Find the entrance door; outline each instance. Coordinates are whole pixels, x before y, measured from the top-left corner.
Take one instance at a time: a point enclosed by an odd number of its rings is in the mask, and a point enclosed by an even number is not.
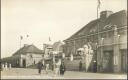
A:
[[[26,67],[26,60],[24,58],[23,63],[23,67]]]
[[[122,72],[127,72],[127,50],[121,50],[121,68]]]
[[[104,51],[103,56],[103,71],[106,72],[113,72],[113,51]]]

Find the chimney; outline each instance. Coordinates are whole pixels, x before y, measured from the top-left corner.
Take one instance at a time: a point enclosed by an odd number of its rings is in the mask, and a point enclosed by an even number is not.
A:
[[[28,44],[24,44],[24,47],[28,46]]]
[[[114,13],[111,11],[102,11],[100,14],[100,18],[101,20],[105,20],[107,18],[112,14]]]

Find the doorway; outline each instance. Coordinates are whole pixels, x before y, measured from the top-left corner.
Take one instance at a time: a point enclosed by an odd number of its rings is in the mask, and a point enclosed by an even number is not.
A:
[[[102,64],[103,68],[103,71],[106,72],[113,72],[113,51],[104,51],[103,54],[103,66]]]
[[[27,60],[23,59],[23,66],[25,69],[26,65],[26,61]]]

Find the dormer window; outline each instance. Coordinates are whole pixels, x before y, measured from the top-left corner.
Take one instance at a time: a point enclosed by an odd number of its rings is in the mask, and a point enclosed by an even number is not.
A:
[[[97,30],[93,29],[92,29],[91,28],[90,33],[93,33]]]
[[[114,13],[111,11],[102,11],[100,14],[100,18],[101,20],[105,20],[107,18],[112,14]]]

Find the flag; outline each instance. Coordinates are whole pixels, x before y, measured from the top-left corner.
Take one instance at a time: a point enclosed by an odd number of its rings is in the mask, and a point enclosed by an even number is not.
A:
[[[51,38],[49,36],[49,41],[51,41]]]
[[[29,35],[26,36],[29,37]]]
[[[101,2],[102,1],[98,0],[98,8],[100,8]]]
[[[21,41],[23,38],[23,36],[20,36]]]

